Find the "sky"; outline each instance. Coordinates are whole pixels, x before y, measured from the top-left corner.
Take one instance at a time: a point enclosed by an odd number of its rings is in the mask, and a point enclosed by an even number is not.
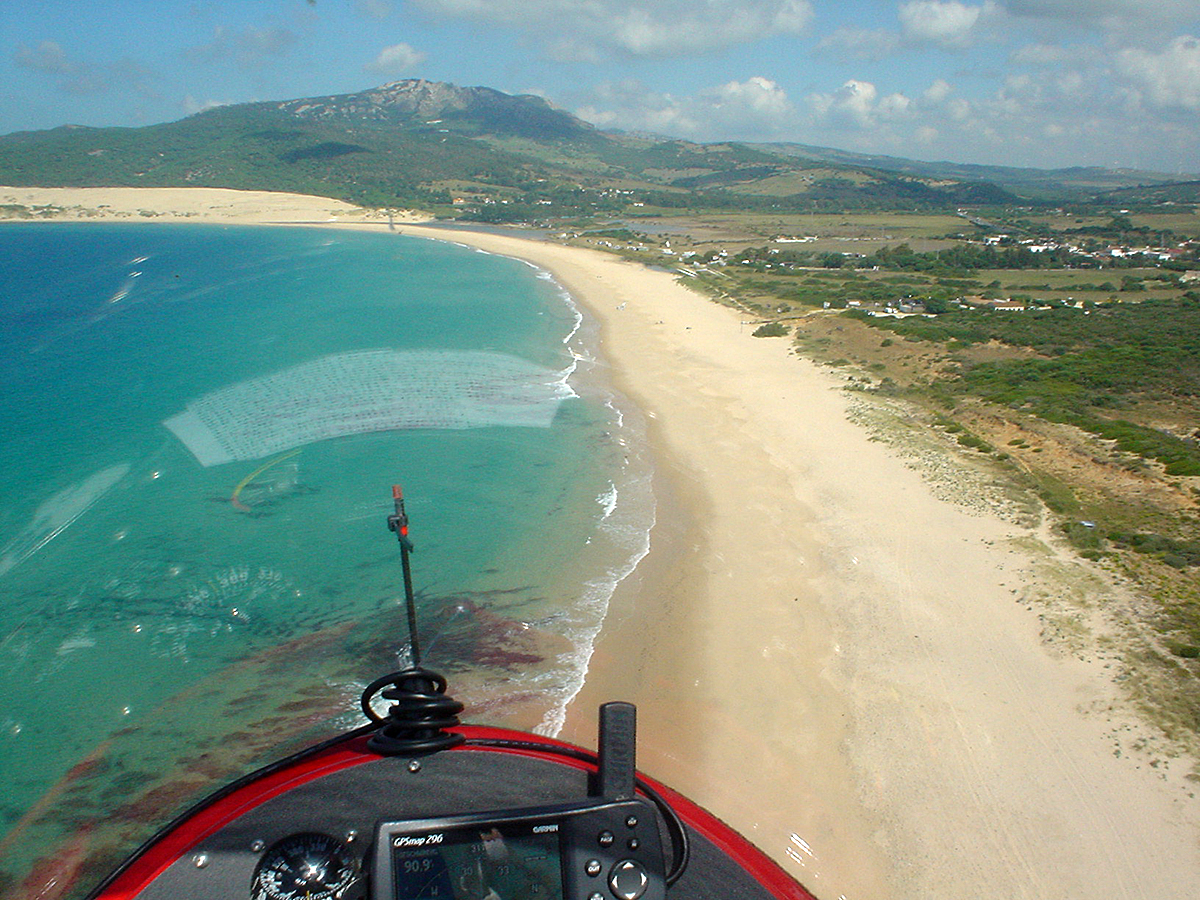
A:
[[[787,141],[918,159],[1049,168],[1092,165],[1200,176],[1200,0],[227,0],[0,0],[0,133],[76,124],[134,126],[169,121],[221,104],[351,93],[401,79],[420,78],[538,95],[598,126],[696,140]]]

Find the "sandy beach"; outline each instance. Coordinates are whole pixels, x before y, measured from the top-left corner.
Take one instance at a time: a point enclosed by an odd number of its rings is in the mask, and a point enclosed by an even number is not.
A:
[[[72,219],[309,224],[386,228],[520,258],[546,269],[595,317],[612,382],[644,412],[656,462],[658,513],[650,555],[620,589],[562,737],[592,745],[596,703],[627,698],[640,706],[640,768],[713,810],[781,862],[819,898],[1183,898],[1200,882],[1200,813],[1189,759],[1158,759],[1132,749],[1149,730],[1128,712],[1102,656],[1047,642],[1035,598],[1055,591],[1053,573],[1080,566],[988,502],[971,502],[969,479],[954,501],[903,454],[855,421],[855,401],[837,375],[794,354],[785,340],[752,338],[743,318],[678,284],[674,276],[598,253],[501,235],[432,228],[317,197],[197,189],[0,189],[0,204],[56,207]],[[1099,595],[1114,587],[1082,567],[1071,584]]]
[[[387,222],[387,216],[333,199],[281,192],[247,191],[224,189],[134,188],[125,187],[77,188],[32,188],[0,186],[0,206],[25,206],[32,214],[26,218],[15,216],[10,221],[50,220],[67,221],[103,221],[224,223],[231,224],[321,224]]]

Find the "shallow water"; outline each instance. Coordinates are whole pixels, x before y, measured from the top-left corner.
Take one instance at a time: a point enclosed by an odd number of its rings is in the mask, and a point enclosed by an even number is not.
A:
[[[41,852],[85,834],[81,884],[166,815],[217,783],[277,755],[281,749],[358,722],[357,693],[367,681],[397,666],[406,653],[398,547],[385,528],[393,482],[403,483],[416,547],[413,559],[427,662],[447,673],[471,720],[553,731],[581,679],[612,588],[644,553],[654,509],[635,416],[602,382],[579,311],[547,276],[519,262],[415,238],[304,229],[39,224],[0,228],[0,338],[0,697],[0,779],[0,870],[16,885]]]

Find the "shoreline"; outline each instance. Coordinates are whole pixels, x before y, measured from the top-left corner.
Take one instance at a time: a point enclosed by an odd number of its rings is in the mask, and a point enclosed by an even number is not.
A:
[[[598,324],[601,354],[614,383],[645,415],[660,508],[648,555],[614,595],[582,689],[569,710],[562,738],[593,746],[595,704],[619,696],[641,707],[640,768],[707,807],[753,840],[821,898],[954,897],[1185,897],[1200,875],[1200,806],[1181,778],[1130,755],[1114,756],[1112,730],[1130,725],[1102,661],[1057,654],[1042,641],[1037,613],[1024,600],[1042,559],[1027,547],[1029,529],[939,500],[919,473],[847,417],[850,404],[838,378],[789,352],[786,342],[750,338],[738,315],[679,285],[672,276],[591,251],[496,234],[431,228],[395,218],[396,231],[523,259],[549,271]],[[322,198],[199,189],[0,189],[0,204],[20,196],[79,210],[72,220],[210,222],[389,228],[387,217]]]

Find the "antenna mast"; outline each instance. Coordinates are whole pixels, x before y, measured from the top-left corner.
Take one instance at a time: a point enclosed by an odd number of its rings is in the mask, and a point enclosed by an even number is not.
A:
[[[392,493],[395,512],[387,518],[388,529],[396,534],[401,550],[401,561],[413,668],[420,668],[421,662],[414,593],[411,573],[410,554],[415,549],[408,535],[408,519],[405,511],[402,487],[397,484],[392,486]]]
[[[401,486],[394,485],[392,491],[395,512],[387,517],[388,528],[397,535],[400,546],[412,663],[408,668],[376,679],[363,692],[360,702],[363,713],[380,727],[368,740],[368,748],[382,755],[412,755],[437,751],[463,743],[464,735],[445,730],[459,725],[458,713],[462,712],[464,706],[445,693],[447,685],[445,678],[438,673],[422,668],[409,554],[415,549],[408,535],[408,523]],[[392,703],[383,717],[371,707],[376,693]]]

